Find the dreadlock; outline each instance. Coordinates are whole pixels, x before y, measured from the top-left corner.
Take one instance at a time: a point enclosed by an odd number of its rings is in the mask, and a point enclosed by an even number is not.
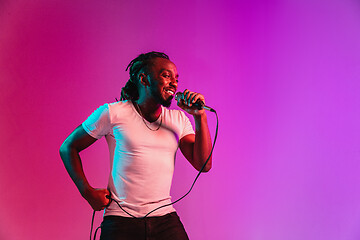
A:
[[[141,70],[143,70],[147,75],[149,72],[150,68],[152,65],[152,60],[156,58],[164,58],[169,60],[169,57],[165,53],[152,51],[152,52],[145,53],[141,54],[136,58],[131,61],[128,65],[126,69],[126,72],[129,68],[129,73],[130,77],[126,84],[121,90],[121,96],[120,101],[126,100],[130,100],[135,101],[139,98],[138,88],[137,87],[138,76]]]

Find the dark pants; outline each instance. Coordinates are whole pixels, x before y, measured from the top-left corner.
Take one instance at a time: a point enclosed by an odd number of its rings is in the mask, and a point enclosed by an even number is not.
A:
[[[113,216],[105,216],[103,221],[101,225],[101,233],[100,240],[187,240],[189,239],[181,222],[176,212],[175,212],[159,217],[148,217],[143,219],[139,219],[127,217]]]

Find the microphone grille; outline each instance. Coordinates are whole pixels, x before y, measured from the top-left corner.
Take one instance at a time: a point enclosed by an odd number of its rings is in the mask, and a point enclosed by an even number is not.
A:
[[[175,95],[175,100],[177,101],[182,99],[183,97],[183,93],[181,92],[177,92]]]

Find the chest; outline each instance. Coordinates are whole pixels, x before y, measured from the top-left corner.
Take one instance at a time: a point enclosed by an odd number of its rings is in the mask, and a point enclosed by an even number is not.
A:
[[[131,114],[133,115],[125,117],[116,119],[112,125],[112,134],[117,146],[129,152],[141,152],[145,150],[150,150],[154,152],[174,152],[177,150],[178,146],[180,130],[176,124],[170,122],[165,119],[162,119],[154,123],[150,123],[135,114]]]

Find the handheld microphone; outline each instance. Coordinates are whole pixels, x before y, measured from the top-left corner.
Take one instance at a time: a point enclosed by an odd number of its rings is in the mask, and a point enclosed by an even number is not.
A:
[[[199,110],[203,109],[213,112],[215,112],[215,110],[208,106],[206,106],[202,100],[198,99],[194,104],[193,102],[193,106],[197,108]],[[175,99],[176,101],[183,100],[184,100],[184,96],[182,92],[177,92],[175,95]]]

